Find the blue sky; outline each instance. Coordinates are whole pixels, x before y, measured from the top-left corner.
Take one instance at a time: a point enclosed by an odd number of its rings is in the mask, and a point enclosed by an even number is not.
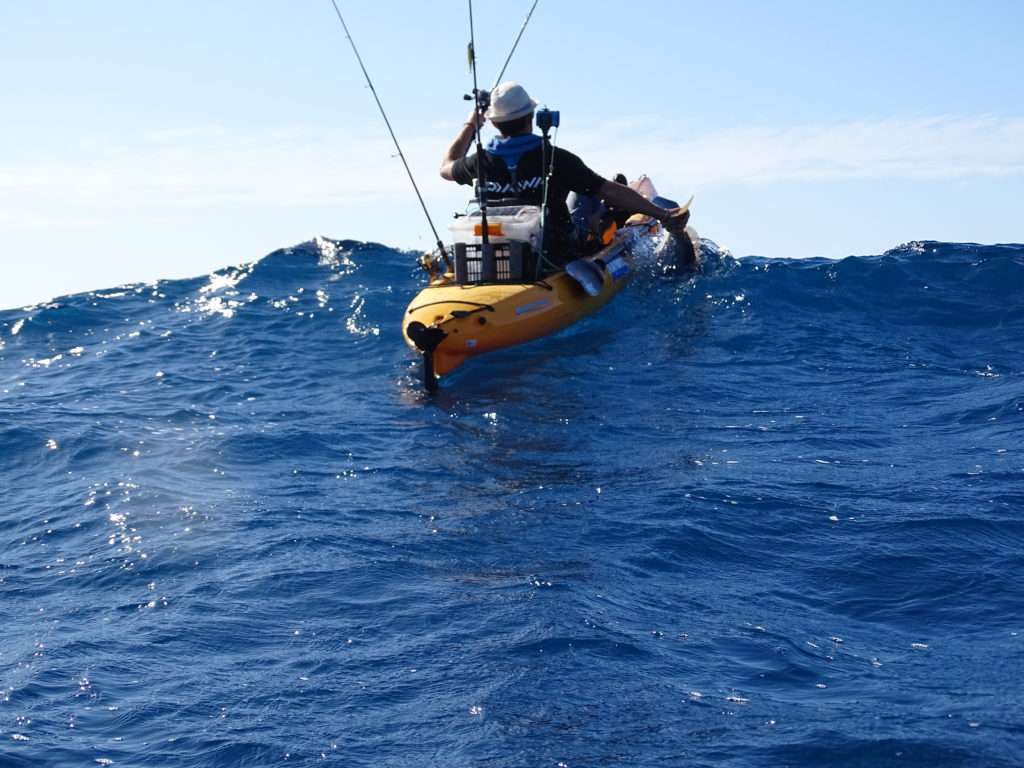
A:
[[[695,196],[693,224],[734,254],[800,257],[877,253],[910,239],[1024,241],[1020,201],[1024,199],[1023,2],[864,2],[613,2],[542,0],[507,74],[563,115],[558,141],[604,175],[648,173],[667,197]],[[5,73],[0,109],[0,308],[125,282],[197,275],[317,236],[374,240],[405,248],[428,248],[433,241],[328,0],[143,3],[125,0],[85,2],[0,2],[0,70]],[[466,113],[468,25],[464,1],[356,3],[338,0],[439,227],[465,205],[466,192],[436,175],[441,155]],[[530,2],[476,0],[475,11],[482,80],[494,79]]]

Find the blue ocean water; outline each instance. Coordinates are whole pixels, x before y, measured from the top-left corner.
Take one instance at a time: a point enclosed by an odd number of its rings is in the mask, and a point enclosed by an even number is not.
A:
[[[317,240],[211,276],[81,294],[0,315],[0,766],[996,766],[1024,765],[1024,247],[914,242],[880,256],[827,260],[735,259],[713,247],[706,274],[692,278],[653,262],[607,309],[557,336],[470,362],[431,397],[421,392],[418,363],[400,341],[401,312],[422,281],[412,255],[369,243]]]

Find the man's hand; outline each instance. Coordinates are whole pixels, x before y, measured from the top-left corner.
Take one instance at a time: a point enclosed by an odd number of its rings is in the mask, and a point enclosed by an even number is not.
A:
[[[668,215],[661,219],[662,223],[667,231],[678,237],[684,234],[690,215],[689,208],[675,208],[666,212]]]
[[[474,106],[474,108],[467,117],[464,125],[470,127],[477,131],[484,124],[485,120],[482,114],[478,112]]]

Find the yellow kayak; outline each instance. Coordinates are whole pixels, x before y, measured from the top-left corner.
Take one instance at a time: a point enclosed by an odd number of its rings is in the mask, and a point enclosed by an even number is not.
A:
[[[403,335],[408,345],[423,355],[425,384],[429,390],[435,388],[437,379],[450,373],[471,357],[538,339],[556,332],[586,317],[606,304],[627,284],[632,274],[636,245],[662,231],[660,223],[648,216],[635,215],[611,236],[607,245],[590,257],[573,262],[564,269],[534,282],[482,282],[462,284],[456,281],[453,270],[434,276],[409,304],[403,319]],[[693,263],[699,265],[699,239],[693,230],[687,229],[689,244],[693,250]]]

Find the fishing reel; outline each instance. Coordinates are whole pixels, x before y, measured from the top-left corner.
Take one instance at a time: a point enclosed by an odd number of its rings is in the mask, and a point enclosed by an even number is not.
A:
[[[463,99],[467,101],[475,101],[477,105],[478,110],[482,112],[487,110],[490,106],[490,91],[481,89],[475,89],[471,94],[464,94]]]
[[[558,128],[560,124],[560,112],[556,110],[551,110],[545,107],[536,112],[536,125],[545,135],[549,132],[551,128]]]

